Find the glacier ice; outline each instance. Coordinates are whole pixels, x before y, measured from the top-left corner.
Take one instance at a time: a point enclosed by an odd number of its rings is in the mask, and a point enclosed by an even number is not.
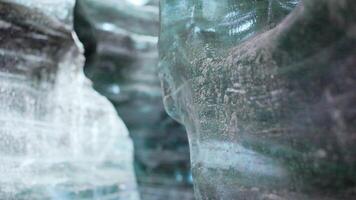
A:
[[[157,76],[158,56],[157,44],[158,40],[159,22],[158,2],[154,0],[147,1],[117,0],[78,0],[76,8],[74,25],[79,38],[85,46],[87,61],[85,67],[85,73],[93,82],[94,88],[110,100],[118,108],[118,112],[127,126],[135,145],[135,167],[140,194],[142,199],[149,200],[178,200],[182,199],[186,200],[193,199],[188,143],[184,128],[167,115],[163,106],[160,82]],[[138,6],[139,2],[148,4]]]
[[[139,200],[133,168],[133,147],[126,127],[116,113],[114,108],[107,99],[101,96],[92,89],[90,81],[85,78],[83,71],[84,58],[81,45],[72,29],[74,0],[49,1],[45,0],[0,0],[0,115],[0,199],[62,199],[116,199]]]
[[[162,0],[160,3],[161,13],[159,46],[160,50],[160,77],[162,81],[166,110],[171,116],[186,126],[189,138],[196,199],[204,200],[213,199],[229,200],[234,199],[314,199],[353,199],[356,183],[355,113],[356,103],[356,36],[355,28],[356,20],[356,2],[352,0],[299,1],[295,0],[209,0]]]

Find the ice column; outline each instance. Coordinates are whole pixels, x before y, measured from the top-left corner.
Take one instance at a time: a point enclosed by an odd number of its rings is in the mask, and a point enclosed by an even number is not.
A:
[[[90,81],[83,75],[83,68],[84,58],[81,45],[72,29],[72,16],[75,0],[52,1],[46,0],[0,0],[0,149],[0,199],[116,199],[135,200],[139,199],[136,189],[136,182],[132,164],[133,147],[126,128],[107,99],[101,96],[92,89]]]
[[[356,18],[356,2],[352,0],[297,1],[293,0],[175,0],[162,0],[160,4],[161,12],[161,26],[159,43],[160,51],[160,73],[164,94],[166,109],[170,115],[185,125],[189,136],[196,198],[204,200],[259,199],[286,199],[290,200],[309,199],[353,199],[356,184],[356,150],[355,146],[356,94],[356,34],[355,30]]]

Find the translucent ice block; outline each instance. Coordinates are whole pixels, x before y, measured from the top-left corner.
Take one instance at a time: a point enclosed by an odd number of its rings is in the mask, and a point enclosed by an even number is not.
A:
[[[291,0],[163,0],[159,3],[161,7],[160,58],[160,74],[163,86],[166,109],[170,115],[185,125],[189,136],[196,198],[205,200],[212,199],[234,200],[239,199],[352,199],[356,181],[356,150],[355,146],[356,94],[356,36],[355,28],[356,20],[356,2],[352,0],[295,1]]]

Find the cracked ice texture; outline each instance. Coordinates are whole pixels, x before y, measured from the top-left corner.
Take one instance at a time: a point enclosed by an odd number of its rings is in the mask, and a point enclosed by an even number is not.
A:
[[[189,137],[196,198],[205,200],[212,199],[293,199],[353,199],[356,183],[355,113],[356,101],[356,36],[355,28],[356,20],[356,1],[350,0],[299,1],[287,0],[243,0],[203,1],[181,0],[177,1],[163,0],[159,3],[161,7],[160,55],[160,72],[164,93],[164,100],[167,111],[170,115],[185,125]]]
[[[90,82],[83,74],[83,67],[84,59],[81,46],[72,30],[72,10],[75,2],[71,0],[60,1],[22,0],[8,1],[0,0],[0,9],[0,125],[0,199],[120,199],[135,200],[139,199],[132,164],[132,144],[125,126],[108,100],[101,96],[92,89]]]

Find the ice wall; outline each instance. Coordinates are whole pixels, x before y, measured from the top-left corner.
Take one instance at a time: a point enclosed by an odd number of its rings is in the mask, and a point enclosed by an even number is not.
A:
[[[355,121],[356,93],[356,67],[356,33],[354,28],[356,23],[356,2],[352,0],[299,1],[289,0],[221,0],[217,1],[191,0],[161,0],[160,62],[160,72],[164,93],[164,100],[168,113],[187,127],[189,137],[196,198],[205,200],[212,199],[228,200],[235,199],[353,199],[356,177]]]
[[[72,29],[74,0],[51,1],[43,0],[11,0],[7,1],[1,0],[0,5],[0,143],[0,199],[35,199],[116,199],[139,200],[132,163],[133,159],[133,147],[126,128],[107,99],[101,96],[92,89],[90,81],[84,76],[83,70],[84,58],[81,45]]]
[[[163,107],[160,83],[157,73],[158,59],[158,51],[157,47],[159,27],[158,2],[154,0],[135,1],[131,0],[79,0],[75,12],[75,28],[78,35],[85,47],[87,61],[85,67],[86,74],[93,82],[94,88],[109,99],[117,108],[118,112],[127,126],[135,146],[135,166],[138,183],[142,199],[147,200],[188,200],[193,198],[191,178],[188,141],[184,128],[168,116]]]

